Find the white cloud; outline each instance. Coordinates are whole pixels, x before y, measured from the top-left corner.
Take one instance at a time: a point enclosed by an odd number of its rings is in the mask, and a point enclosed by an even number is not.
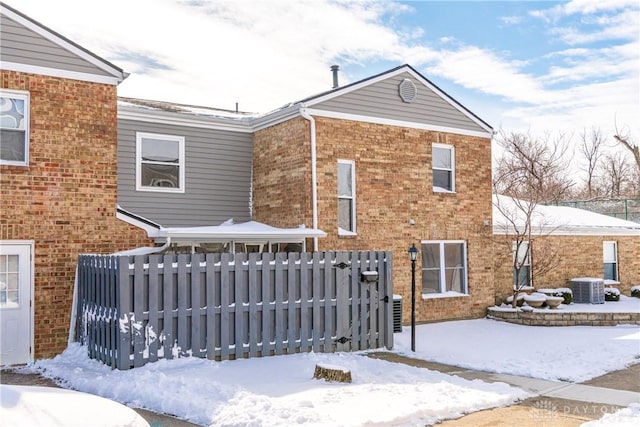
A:
[[[637,9],[639,5],[637,0],[575,0],[557,5],[548,9],[536,10],[529,12],[530,16],[540,18],[548,22],[553,22],[563,17],[573,15],[585,15],[606,12],[613,12],[630,8]]]
[[[542,88],[535,78],[520,71],[525,62],[519,61],[513,61],[509,62],[497,56],[492,52],[473,46],[467,46],[455,51],[441,51],[436,65],[428,70],[433,73],[453,81],[460,85],[493,95],[499,95],[511,101],[526,102],[544,102],[546,97]]]
[[[410,45],[385,21],[409,10],[406,6],[386,1],[340,2],[326,1],[232,1],[228,0],[179,2],[165,0],[111,1],[98,8],[91,2],[64,0],[53,2],[42,0],[23,0],[20,6],[21,11],[133,74],[118,88],[121,95],[228,108],[239,101],[241,110],[266,111],[291,101],[331,88],[332,80],[329,65],[336,62],[345,65],[384,60],[401,63],[409,59],[425,61],[432,57],[428,49]],[[348,83],[349,74],[342,72],[341,83]],[[59,14],[61,10],[73,10],[74,14]],[[410,36],[415,38],[421,33],[416,29]]]
[[[424,71],[425,76],[454,83],[469,90],[469,98],[458,99],[493,125],[547,128],[613,123],[613,115],[617,114],[619,123],[629,123],[639,135],[638,71],[640,67],[638,33],[638,1],[573,1],[531,14],[552,21],[575,15],[583,21],[574,19],[563,30],[557,30],[548,46],[564,43],[557,51],[538,57],[528,56],[526,46],[520,51],[503,53],[501,46],[477,46],[454,28],[438,40],[425,40],[426,28],[402,23],[402,17],[413,13],[412,7],[391,1],[305,0],[300,1],[282,0],[267,1],[199,0],[188,1],[150,0],[95,2],[76,0],[21,0],[18,9],[132,74],[119,87],[119,95],[233,109],[237,101],[242,111],[263,112],[331,88],[332,80],[329,66],[334,63],[341,64],[340,83],[345,84],[383,70],[378,65],[408,63]],[[627,41],[596,49],[584,44],[608,40]],[[503,24],[518,22],[516,17],[501,17]]]
[[[500,22],[501,22],[505,25],[511,26],[512,25],[517,25],[523,22],[523,18],[520,16],[503,16],[498,18]]]
[[[564,42],[570,45],[584,44],[607,40],[637,40],[640,33],[638,29],[640,28],[640,12],[628,10],[614,16],[600,16],[591,20],[583,20],[582,24],[588,24],[583,30],[574,26],[564,26],[551,29],[551,34],[557,36]]]
[[[594,80],[598,81],[604,79],[610,80],[614,78],[637,76],[640,66],[638,55],[640,51],[640,41],[599,49],[570,49],[552,53],[548,57],[559,57],[565,61],[551,66],[549,72],[543,78],[546,84],[553,84],[565,82]]]

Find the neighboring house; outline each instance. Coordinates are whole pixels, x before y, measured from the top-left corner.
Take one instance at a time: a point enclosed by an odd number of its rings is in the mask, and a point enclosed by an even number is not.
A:
[[[571,278],[586,277],[602,278],[618,287],[624,294],[629,295],[631,286],[640,284],[640,224],[576,208],[557,206],[537,205],[531,218],[532,241],[523,242],[530,245],[530,257],[521,259],[525,261],[521,279],[526,280],[536,288],[566,287]],[[503,300],[513,293],[514,276],[513,263],[515,252],[509,252],[509,246],[513,247],[514,225],[521,231],[527,217],[517,209],[510,198],[505,196],[494,196],[493,229],[496,257],[494,267],[497,300]],[[549,263],[548,271],[538,277],[531,273],[536,271],[536,263]]]
[[[76,261],[79,253],[108,253],[127,247],[147,245],[151,242],[141,230],[117,219],[115,210],[117,185],[116,86],[127,76],[122,70],[4,4],[0,4],[0,41],[1,51],[0,74],[0,333],[0,364],[25,363],[34,359],[54,356],[66,348],[70,319]]]

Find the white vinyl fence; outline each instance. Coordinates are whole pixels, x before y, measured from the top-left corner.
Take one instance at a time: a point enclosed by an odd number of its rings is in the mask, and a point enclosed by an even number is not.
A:
[[[393,346],[392,252],[378,251],[346,252],[218,254],[185,254],[114,256],[83,255],[79,256],[75,338],[88,347],[90,357],[119,369],[128,369],[164,358],[191,356],[220,360],[311,352],[350,351]]]

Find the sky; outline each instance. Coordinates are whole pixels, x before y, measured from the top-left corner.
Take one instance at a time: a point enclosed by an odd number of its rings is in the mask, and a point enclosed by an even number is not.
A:
[[[98,1],[72,0],[6,0],[8,4],[130,73],[120,86],[118,95],[227,109],[263,113],[332,88],[331,64],[339,64],[341,86],[407,63],[496,129],[537,133],[553,132],[577,135],[595,126],[611,136],[616,126],[640,140],[640,0],[509,1],[273,0],[120,0]]]
[[[202,425],[229,426],[290,426],[428,425],[440,420],[491,407],[507,406],[531,396],[530,392],[501,382],[489,383],[479,380],[472,381],[431,370],[365,357],[362,352],[325,354],[309,353],[218,362],[195,358],[163,360],[127,371],[116,370],[88,358],[86,349],[73,342],[64,353],[52,359],[40,360],[24,369],[38,371],[69,388],[98,395],[134,407],[146,408],[157,412],[174,414],[180,418]],[[410,327],[404,327],[403,332],[394,334],[394,351],[411,357],[479,370],[551,380],[581,382],[637,363],[640,356],[640,326],[622,325],[614,327],[530,327],[483,319],[416,325],[416,352],[410,350]],[[350,370],[354,381],[349,384],[312,379],[316,364]],[[588,425],[636,426],[640,420],[640,405],[632,405],[617,413],[614,424],[601,422]],[[588,310],[609,305],[624,306],[626,311],[639,309],[640,300],[622,296],[620,301],[599,305],[583,304],[561,305],[558,310]]]

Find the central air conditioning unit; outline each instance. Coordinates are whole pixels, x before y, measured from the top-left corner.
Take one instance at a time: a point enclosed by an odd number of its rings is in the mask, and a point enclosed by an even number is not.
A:
[[[393,295],[393,331],[394,333],[398,332],[402,332],[402,296],[398,295]]]
[[[572,290],[574,303],[583,303],[600,304],[605,302],[604,289],[604,280],[597,278],[575,278],[570,281],[570,289]]]

